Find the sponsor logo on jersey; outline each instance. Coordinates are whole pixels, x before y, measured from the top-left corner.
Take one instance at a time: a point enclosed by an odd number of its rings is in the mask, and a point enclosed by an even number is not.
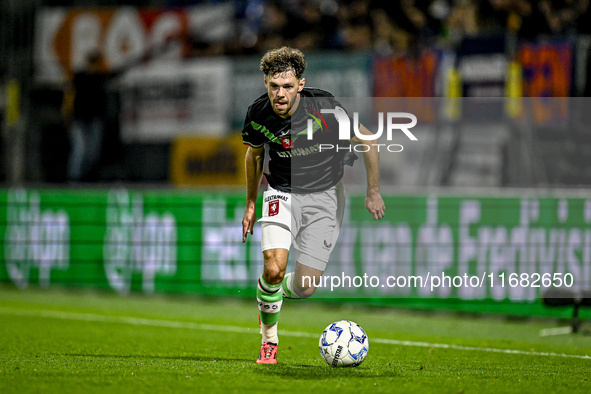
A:
[[[291,149],[294,147],[294,143],[290,137],[284,137],[279,139],[281,140],[284,149]]]
[[[286,158],[294,157],[299,156],[304,156],[312,154],[320,151],[320,144],[316,144],[307,148],[294,148],[288,151],[278,151],[277,154],[279,157]]]

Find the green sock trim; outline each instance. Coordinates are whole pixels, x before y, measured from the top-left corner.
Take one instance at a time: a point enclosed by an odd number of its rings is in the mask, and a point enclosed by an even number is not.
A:
[[[259,279],[260,283],[263,287],[264,289],[270,291],[268,292],[272,292],[276,290],[280,287],[281,287],[282,282],[273,285],[268,283],[264,280],[263,275],[262,274]]]
[[[277,323],[279,319],[280,312],[272,313],[262,312],[261,310],[260,315],[261,319],[261,323],[265,325],[273,325]]]
[[[278,322],[279,318],[282,301],[281,283],[274,285],[270,285],[260,276],[260,285],[257,285],[257,290],[256,294],[259,305],[260,315],[262,324],[268,325],[272,325]],[[276,311],[272,313],[266,312],[264,311],[266,306]],[[275,292],[270,293],[263,290],[260,286]]]
[[[294,272],[289,272],[291,273],[287,273],[284,277],[284,279],[282,282],[282,289],[287,298],[294,299],[300,298],[293,290]]]

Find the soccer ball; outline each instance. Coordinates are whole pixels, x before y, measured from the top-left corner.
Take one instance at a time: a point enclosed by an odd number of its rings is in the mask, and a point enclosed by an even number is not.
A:
[[[327,326],[320,336],[319,344],[320,354],[328,365],[335,367],[343,367],[347,366],[352,367],[359,365],[364,360],[367,355],[369,347],[368,337],[362,327],[352,321],[344,320],[340,320]]]

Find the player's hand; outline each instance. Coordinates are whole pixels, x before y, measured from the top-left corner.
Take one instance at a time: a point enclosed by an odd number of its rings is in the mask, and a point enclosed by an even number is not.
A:
[[[256,209],[254,204],[247,204],[247,205],[242,223],[243,230],[243,234],[242,243],[246,242],[247,236],[248,233],[253,234],[254,225],[256,222]]]
[[[385,205],[383,199],[379,193],[372,193],[366,195],[365,200],[365,206],[367,210],[372,216],[374,220],[378,220],[383,218],[385,214]]]

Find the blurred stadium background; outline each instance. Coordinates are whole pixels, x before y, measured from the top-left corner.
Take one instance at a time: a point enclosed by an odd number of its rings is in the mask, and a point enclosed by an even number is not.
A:
[[[409,0],[398,2],[360,0],[94,1],[4,0],[0,6],[0,185],[0,281],[24,288],[28,286],[67,286],[100,288],[120,292],[252,295],[252,284],[262,268],[258,233],[245,244],[240,243],[243,208],[243,147],[239,134],[248,104],[264,91],[258,64],[262,52],[286,44],[302,49],[308,57],[307,85],[325,88],[338,97],[406,98],[425,120],[416,129],[421,141],[397,155],[383,155],[380,173],[389,216],[382,225],[371,224],[363,211],[363,179],[353,172],[346,178],[351,190],[347,222],[328,274],[411,275],[445,271],[451,275],[572,274],[572,290],[587,290],[591,283],[591,138],[589,123],[591,25],[589,1],[463,0]],[[69,131],[62,110],[67,83],[89,53],[102,53],[102,72],[115,76],[107,85],[106,126],[99,164],[81,182],[68,182]],[[361,288],[342,296],[373,302],[410,304],[423,307],[464,309],[523,315],[566,315],[543,308],[539,301],[543,288],[521,283],[500,287],[489,282],[481,288],[397,289],[380,293]]]

